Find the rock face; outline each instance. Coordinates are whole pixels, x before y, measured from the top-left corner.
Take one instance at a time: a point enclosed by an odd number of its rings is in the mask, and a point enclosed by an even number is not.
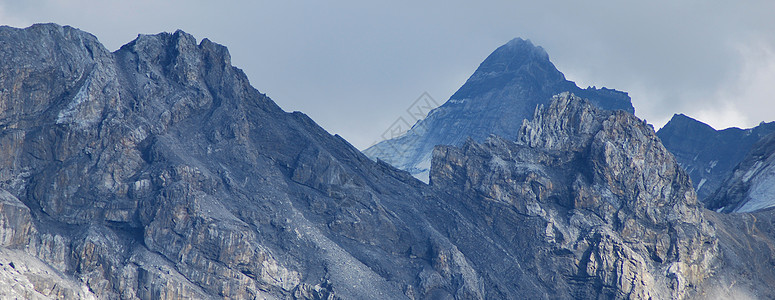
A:
[[[19,249],[28,245],[32,242],[31,238],[37,235],[29,208],[7,191],[0,189],[0,298],[7,299],[47,299],[51,298],[84,299],[94,299],[94,296],[85,285],[59,272],[44,261]]]
[[[715,193],[709,197],[707,204],[708,208],[725,212],[751,212],[775,206],[775,133],[767,136],[754,145],[750,151]]]
[[[775,210],[771,209],[750,213],[721,214],[706,210],[705,215],[707,220],[712,223],[716,230],[719,243],[719,258],[714,275],[697,288],[702,292],[697,293],[699,299],[775,299],[775,292],[772,288],[775,283],[775,250],[772,246],[775,241]]]
[[[469,138],[479,142],[493,134],[512,140],[518,135],[513,124],[521,124],[522,120],[531,117],[536,106],[540,104],[548,104],[552,96],[564,92],[571,92],[588,99],[601,108],[615,110],[620,109],[633,113],[634,109],[626,93],[604,88],[600,89],[593,88],[581,89],[573,82],[566,80],[563,74],[550,62],[548,54],[540,47],[535,46],[528,40],[514,39],[491,53],[461,88],[443,105],[431,111],[425,119],[419,121],[406,133],[401,136],[378,143],[364,151],[369,157],[382,160],[400,169],[408,171],[420,179],[427,182],[433,147],[437,145],[461,145]]]
[[[525,121],[520,129],[517,143],[492,136],[482,144],[470,141],[460,148],[441,146],[435,150],[431,179],[433,187],[467,200],[471,216],[488,216],[478,224],[510,244],[515,262],[527,274],[525,280],[554,298],[582,299],[599,298],[669,299],[683,297],[710,275],[718,250],[714,230],[704,219],[688,177],[662,145],[649,125],[624,111],[606,111],[595,108],[592,104],[567,93],[558,97],[547,107],[538,108],[532,121]]]
[[[699,199],[702,203],[720,187],[725,180],[732,175],[733,169],[740,163],[756,142],[771,133],[775,132],[775,122],[763,123],[756,127],[748,129],[730,128],[718,131],[703,123],[681,114],[677,114],[663,127],[657,133],[665,147],[673,154],[680,165],[686,169],[691,178]]]

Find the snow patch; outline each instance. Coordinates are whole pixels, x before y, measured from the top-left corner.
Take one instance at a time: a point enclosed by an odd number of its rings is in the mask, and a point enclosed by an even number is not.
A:
[[[743,206],[737,209],[736,212],[751,212],[775,206],[775,165],[770,165],[761,172],[761,174],[752,181],[750,189]],[[756,166],[752,171],[757,169],[760,167]],[[750,179],[750,175],[748,178],[744,178],[744,180]],[[757,162],[758,165],[762,162]],[[750,174],[746,174],[747,177]]]
[[[696,189],[696,191],[699,191],[707,180],[704,178],[702,178],[698,185]]]
[[[431,168],[431,161],[432,157],[429,153],[427,156],[426,154],[422,161],[421,161],[415,166],[419,169],[423,169],[428,170]]]
[[[427,184],[429,184],[429,169],[426,169],[422,171],[421,172],[412,174],[414,177],[423,182]]]
[[[429,183],[429,172],[431,167],[431,163],[432,155],[426,155],[423,160],[416,164],[411,173],[414,177],[427,184]]]
[[[757,172],[762,165],[764,163],[761,161],[757,161],[752,168],[749,169],[743,177],[742,180],[745,183],[747,183]]]

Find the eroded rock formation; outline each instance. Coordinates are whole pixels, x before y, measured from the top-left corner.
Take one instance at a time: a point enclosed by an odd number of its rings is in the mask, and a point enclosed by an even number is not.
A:
[[[679,298],[710,275],[718,251],[714,229],[704,219],[688,177],[662,145],[650,126],[626,112],[599,110],[589,103],[567,93],[555,98],[551,105],[537,109],[533,120],[522,123],[517,143],[494,137],[481,144],[470,141],[461,148],[439,147],[435,152],[431,178],[433,186],[454,195],[463,195],[470,203],[474,216],[488,216],[486,226],[528,254],[519,262],[535,276],[551,295],[562,295],[580,298],[615,298],[658,299]]]

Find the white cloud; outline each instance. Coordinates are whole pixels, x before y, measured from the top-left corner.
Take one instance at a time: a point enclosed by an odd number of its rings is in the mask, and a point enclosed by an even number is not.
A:
[[[775,78],[775,50],[772,45],[760,39],[746,43],[737,45],[736,48],[740,58],[740,63],[736,71],[728,75],[728,80],[715,91],[714,99],[709,99],[708,103],[719,103],[714,105],[700,106],[695,110],[696,118],[718,129],[730,127],[752,127],[763,121],[775,121]]]
[[[733,127],[739,127],[748,128],[756,125],[750,125],[749,119],[734,105],[726,101],[724,104],[718,107],[697,110],[689,116],[709,125],[718,130]]]
[[[743,58],[743,64],[739,73],[738,81],[730,88],[732,101],[741,104],[746,111],[754,118],[762,120],[771,120],[775,119],[775,103],[772,98],[775,94],[775,47],[771,44],[766,43],[762,41],[757,41],[747,45],[741,46],[739,50],[740,54]],[[737,99],[733,98],[737,95]]]

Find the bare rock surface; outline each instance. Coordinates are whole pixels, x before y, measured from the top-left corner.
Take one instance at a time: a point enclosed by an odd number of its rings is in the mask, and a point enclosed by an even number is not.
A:
[[[522,123],[516,143],[493,136],[481,144],[470,141],[460,148],[440,146],[435,150],[431,181],[435,188],[465,199],[471,208],[472,222],[509,242],[510,265],[520,266],[523,280],[553,298],[680,299],[693,292],[696,286],[712,275],[712,265],[717,258],[718,244],[714,230],[704,218],[688,177],[662,145],[650,126],[628,113],[607,111],[596,108],[588,102],[566,93],[555,98],[549,106],[538,108],[532,121]]]

